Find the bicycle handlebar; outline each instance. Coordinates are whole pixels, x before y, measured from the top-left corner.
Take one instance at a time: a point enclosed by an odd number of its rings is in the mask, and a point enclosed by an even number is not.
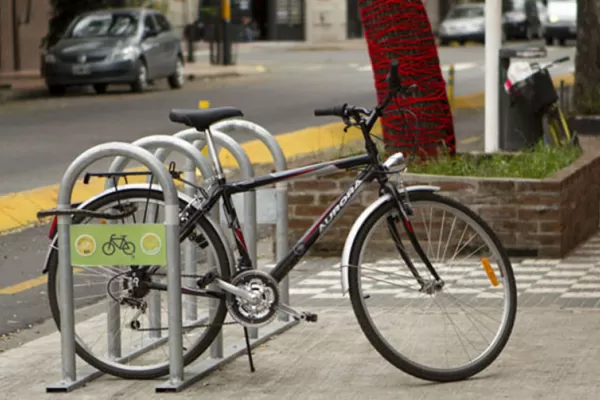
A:
[[[317,116],[331,116],[344,117],[345,115],[345,109],[347,105],[348,104],[344,104],[344,105],[320,109],[315,109],[314,111],[314,115]]]
[[[380,111],[385,109],[393,97],[399,94],[411,94],[416,87],[416,85],[411,85],[407,88],[403,88],[398,71],[399,63],[397,59],[392,59],[390,64],[390,68],[386,78],[388,85],[388,95],[382,103],[376,107]],[[336,116],[344,119],[357,112],[367,114],[371,112],[361,107],[350,106],[347,104],[314,110],[314,116]]]
[[[560,58],[559,58],[553,61],[552,64],[557,64],[571,60],[569,56],[565,56]]]

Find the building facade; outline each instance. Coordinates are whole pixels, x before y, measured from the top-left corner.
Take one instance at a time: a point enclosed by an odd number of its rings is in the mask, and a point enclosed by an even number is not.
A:
[[[358,0],[231,0],[232,18],[239,23],[240,16],[250,16],[258,34],[258,40],[283,41],[331,42],[360,37],[363,35],[358,9]],[[25,71],[40,70],[41,41],[47,32],[51,9],[49,0],[0,0],[0,72]],[[203,12],[220,6],[221,0],[169,0],[168,17],[175,28],[183,37],[183,27],[203,17]],[[452,5],[465,0],[423,0],[427,10],[434,32],[443,17]]]
[[[231,0],[232,15],[245,13],[250,16],[259,34],[258,40],[283,41],[305,41],[312,42],[344,40],[350,38],[355,38],[363,36],[358,7],[359,0]],[[171,0],[171,5],[169,16],[172,22],[176,25],[185,20],[187,12],[189,18],[190,11],[182,12],[183,8],[198,10],[196,18],[202,18],[203,10],[212,7],[218,7],[221,0]],[[423,0],[432,26],[435,33],[440,22],[453,4],[468,0]]]
[[[41,43],[48,30],[48,21],[50,17],[50,5],[49,0],[0,0],[0,72],[26,71],[39,70],[40,65]]]

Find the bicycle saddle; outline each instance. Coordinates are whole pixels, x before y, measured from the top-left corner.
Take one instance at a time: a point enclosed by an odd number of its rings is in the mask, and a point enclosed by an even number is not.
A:
[[[171,110],[169,115],[170,121],[183,124],[187,126],[196,128],[199,131],[205,131],[213,124],[222,120],[235,117],[242,117],[244,116],[241,110],[233,107],[216,107],[218,108],[196,110],[198,109],[175,109]]]

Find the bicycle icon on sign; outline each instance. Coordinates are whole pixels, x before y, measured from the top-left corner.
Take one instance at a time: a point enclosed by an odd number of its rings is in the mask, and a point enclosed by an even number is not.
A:
[[[127,240],[127,235],[122,235],[118,236],[112,233],[108,242],[104,243],[102,247],[102,251],[105,255],[110,256],[114,254],[117,249],[121,250],[125,254],[131,256],[135,254],[135,246],[133,242]]]

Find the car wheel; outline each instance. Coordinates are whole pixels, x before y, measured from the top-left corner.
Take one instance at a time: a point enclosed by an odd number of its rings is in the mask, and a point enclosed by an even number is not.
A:
[[[180,57],[177,57],[175,70],[173,74],[168,77],[168,83],[171,89],[179,89],[183,87],[184,83],[184,68],[183,63]]]
[[[131,88],[133,92],[139,93],[143,92],[147,89],[148,83],[148,73],[146,63],[142,60],[138,60],[138,66],[136,72],[136,80],[131,84]]]
[[[553,45],[554,41],[553,37],[546,36],[545,38],[545,42],[547,46],[549,46]]]
[[[61,96],[65,95],[66,91],[66,87],[61,85],[51,85],[49,86],[48,87],[48,91],[51,96]]]
[[[93,86],[96,93],[100,95],[101,94],[105,94],[107,91],[108,84],[94,84]]]

